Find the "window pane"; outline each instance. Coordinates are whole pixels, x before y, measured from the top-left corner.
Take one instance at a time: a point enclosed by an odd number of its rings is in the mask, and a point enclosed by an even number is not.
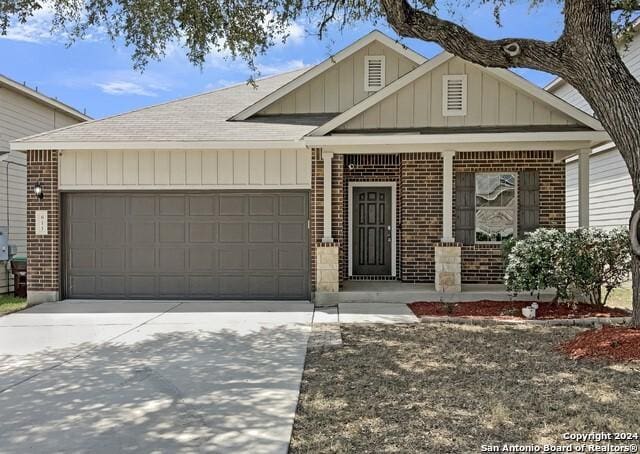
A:
[[[513,175],[507,174],[476,174],[476,207],[507,207],[515,205],[515,179]]]
[[[483,209],[481,208],[476,210],[476,241],[482,242],[485,241],[501,241],[513,237],[514,233],[514,227],[515,221],[513,208],[495,209]]]

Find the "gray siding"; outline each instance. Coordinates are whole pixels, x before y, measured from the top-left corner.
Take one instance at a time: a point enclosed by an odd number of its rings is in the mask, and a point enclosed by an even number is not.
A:
[[[606,151],[592,155],[590,163],[590,195],[589,199],[590,225],[594,227],[598,227],[607,229],[622,225],[627,226],[633,205],[633,193],[631,185],[631,179],[625,163],[617,149]],[[567,229],[575,229],[578,225],[578,161],[574,160],[566,164],[566,185],[567,189],[566,204],[566,223]]]
[[[627,226],[633,203],[633,193],[630,176],[623,159],[617,149],[613,149],[592,155],[590,161],[590,225],[595,227],[610,228],[617,226]],[[578,198],[577,161],[571,161],[566,168],[567,183],[566,204],[566,216],[567,228],[577,228],[578,222]],[[580,94],[568,84],[564,84],[551,92],[588,113],[592,113],[592,109]],[[636,37],[623,54],[623,58],[632,73],[636,78],[640,78],[640,38]]]
[[[9,141],[77,123],[76,119],[38,102],[8,88],[0,87],[0,152],[5,153],[9,152]],[[5,161],[0,161],[0,227],[8,227],[9,243],[18,246],[18,254],[26,254],[26,155],[22,152],[13,151],[4,156]],[[0,262],[0,294],[12,290],[11,284],[8,280],[9,272],[5,269],[5,264]]]

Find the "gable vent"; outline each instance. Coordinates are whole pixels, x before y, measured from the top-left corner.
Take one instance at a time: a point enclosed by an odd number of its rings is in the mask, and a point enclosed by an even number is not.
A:
[[[462,116],[466,115],[467,93],[467,75],[447,75],[443,77],[443,116]]]
[[[381,90],[385,85],[385,56],[365,56],[365,65],[364,78],[365,76],[364,85],[365,85],[364,90],[369,92]]]

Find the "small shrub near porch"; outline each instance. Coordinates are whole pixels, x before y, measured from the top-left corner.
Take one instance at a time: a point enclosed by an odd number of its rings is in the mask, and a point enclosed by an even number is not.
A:
[[[601,306],[605,305],[611,292],[622,285],[629,275],[631,262],[629,235],[627,229],[615,229],[608,231],[592,228],[567,232],[551,229],[540,229],[526,235],[524,239],[505,243],[505,285],[509,291],[537,293],[546,288],[555,288],[557,300],[571,300],[584,299],[594,305]]]

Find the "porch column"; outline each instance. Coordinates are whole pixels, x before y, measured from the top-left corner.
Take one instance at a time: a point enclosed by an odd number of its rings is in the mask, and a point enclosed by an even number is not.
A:
[[[323,150],[322,155],[324,168],[323,177],[323,234],[322,243],[333,243],[332,232],[332,159],[334,154],[331,152],[324,152]]]
[[[578,224],[580,228],[585,228],[589,227],[589,173],[591,149],[583,149],[579,151],[578,174]]]
[[[444,243],[451,243],[455,241],[453,234],[453,159],[455,155],[455,151],[442,151],[441,155],[443,159],[443,188],[442,225],[442,237],[441,241]]]

